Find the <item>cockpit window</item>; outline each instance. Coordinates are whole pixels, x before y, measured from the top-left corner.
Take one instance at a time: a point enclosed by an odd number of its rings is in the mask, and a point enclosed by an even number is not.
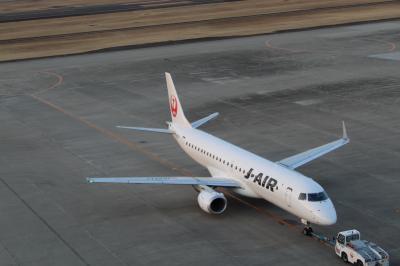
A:
[[[306,193],[300,193],[298,199],[301,200],[306,200]]]
[[[324,192],[314,193],[309,193],[308,196],[308,201],[323,201],[327,199],[328,199],[328,195],[323,191]]]

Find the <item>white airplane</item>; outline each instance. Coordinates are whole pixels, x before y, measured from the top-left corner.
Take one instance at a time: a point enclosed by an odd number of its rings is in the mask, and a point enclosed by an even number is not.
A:
[[[86,179],[91,183],[114,183],[191,185],[199,192],[198,203],[201,209],[208,213],[217,214],[224,212],[227,206],[227,200],[223,193],[214,190],[217,186],[229,189],[240,195],[256,198],[262,198],[295,215],[305,224],[304,233],[309,235],[312,231],[310,223],[321,225],[331,225],[336,223],[337,217],[335,207],[322,187],[312,179],[295,171],[296,168],[309,162],[350,142],[343,122],[343,137],[342,138],[319,147],[311,149],[276,162],[272,162],[196,128],[216,117],[219,113],[214,113],[195,122],[191,123],[186,119],[170,74],[165,72],[172,122],[167,122],[169,129],[117,126],[122,128],[152,132],[171,134],[180,146],[190,157],[203,166],[207,168],[212,177],[110,177],[106,178],[92,177]]]

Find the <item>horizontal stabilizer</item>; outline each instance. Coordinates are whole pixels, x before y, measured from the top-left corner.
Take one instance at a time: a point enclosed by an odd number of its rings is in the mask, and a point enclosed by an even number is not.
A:
[[[219,115],[219,113],[217,112],[214,113],[208,116],[198,120],[192,123],[191,126],[194,128],[196,128],[206,123],[212,119],[213,119]]]
[[[158,184],[181,185],[202,185],[220,187],[240,187],[239,183],[231,179],[224,178],[204,177],[90,177],[86,179],[90,183],[111,183],[134,184]]]
[[[129,129],[142,131],[153,132],[160,133],[164,133],[173,134],[174,132],[168,129],[154,128],[135,127],[121,126],[115,126],[118,128]]]
[[[324,145],[314,148],[298,154],[292,156],[279,161],[277,163],[291,169],[294,169],[305,164],[326,154],[341,147],[346,144],[350,141],[347,135],[345,124],[343,121],[343,133],[342,138]]]

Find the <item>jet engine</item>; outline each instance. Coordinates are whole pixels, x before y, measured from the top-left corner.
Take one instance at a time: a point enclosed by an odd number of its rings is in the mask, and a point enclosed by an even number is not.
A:
[[[224,212],[227,206],[227,200],[224,195],[223,193],[220,193],[210,188],[206,190],[202,190],[198,195],[198,203],[201,209],[208,213],[215,214],[220,214]]]

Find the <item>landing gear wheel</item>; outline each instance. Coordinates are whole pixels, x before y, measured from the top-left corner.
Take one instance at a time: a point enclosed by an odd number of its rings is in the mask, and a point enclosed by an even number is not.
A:
[[[313,230],[311,227],[305,227],[303,230],[303,234],[307,236],[312,236]]]
[[[347,254],[343,252],[341,256],[342,260],[346,263],[348,263],[348,259]]]
[[[361,262],[363,261],[358,260],[355,264],[357,266],[363,266],[365,265]]]

